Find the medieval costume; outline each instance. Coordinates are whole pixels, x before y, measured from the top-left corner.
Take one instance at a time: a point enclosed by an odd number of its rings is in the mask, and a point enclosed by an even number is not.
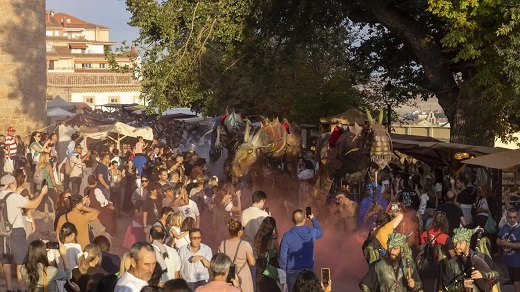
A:
[[[369,272],[364,276],[360,283],[360,287],[361,291],[377,291],[386,292],[390,291],[394,292],[409,291],[422,291],[422,283],[414,264],[410,258],[402,255],[402,251],[406,249],[406,235],[398,233],[394,233],[389,236],[387,246],[388,244],[388,254],[396,247],[400,247],[401,253],[393,260],[390,255],[370,266]],[[413,286],[409,286],[409,279],[413,279]]]
[[[468,248],[468,253],[466,254],[459,254],[451,259],[443,262],[444,266],[442,270],[442,287],[444,291],[454,291],[452,292],[466,291],[464,285],[464,281],[471,278],[472,271],[479,271],[483,277],[479,279],[474,279],[472,291],[491,291],[498,282],[499,276],[498,269],[490,257],[482,253],[476,252]],[[473,231],[465,228],[458,228],[454,230],[453,242],[456,247],[458,242],[465,241],[469,247]]]

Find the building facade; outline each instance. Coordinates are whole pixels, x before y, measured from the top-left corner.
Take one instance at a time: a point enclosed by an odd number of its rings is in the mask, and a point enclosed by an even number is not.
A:
[[[48,80],[47,85],[47,99],[53,99],[57,94],[67,101],[76,102],[84,102],[91,106],[96,106],[113,103],[122,104],[130,104],[135,103],[145,105],[144,101],[139,98],[141,89],[139,81],[133,79],[133,73],[116,73],[109,70],[109,66],[104,52],[117,43],[110,41],[110,28],[85,21],[68,14],[50,10],[45,13],[46,25],[46,56]],[[116,60],[119,65],[133,67],[138,54],[133,50],[116,56]]]
[[[23,137],[33,131],[45,127],[46,119],[46,105],[46,92],[45,23],[45,0],[0,0],[0,10],[2,14],[0,21],[0,132],[5,134],[6,130],[9,126],[15,126],[17,134]]]

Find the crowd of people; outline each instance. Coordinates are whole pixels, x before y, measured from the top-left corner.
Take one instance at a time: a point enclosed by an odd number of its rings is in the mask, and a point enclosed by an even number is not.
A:
[[[220,178],[209,174],[206,161],[195,152],[200,136],[179,139],[170,145],[158,140],[146,141],[140,136],[129,148],[118,149],[110,141],[85,148],[78,133],[72,134],[63,158],[57,152],[58,135],[34,132],[26,145],[11,126],[6,136],[0,135],[1,178],[0,185],[0,245],[2,252],[1,263],[8,291],[298,291],[332,291],[331,276],[315,275],[315,242],[323,236],[323,228],[311,212],[301,210],[299,206],[316,206],[327,227],[360,246],[369,270],[359,283],[361,291],[498,291],[501,285],[512,285],[520,292],[520,245],[519,210],[504,193],[506,212],[502,213],[502,202],[495,198],[496,191],[479,181],[475,172],[469,169],[459,175],[451,175],[448,169],[411,165],[400,167],[393,163],[383,170],[369,169],[364,182],[335,183],[325,206],[313,205],[311,192],[321,165],[310,150],[298,160],[298,186],[285,196],[278,191],[290,180],[266,165],[255,181],[254,190],[247,190],[224,175]],[[51,236],[44,241],[30,236],[41,229],[34,217],[35,210],[54,221]],[[284,232],[277,230],[277,222],[268,208],[284,206],[288,218],[279,218],[285,223],[289,218],[293,226]],[[127,253],[111,253],[111,246],[116,239]],[[500,271],[496,261],[501,262],[508,270]]]
[[[0,243],[3,273],[8,291],[274,291],[331,291],[331,280],[325,286],[314,273],[314,242],[323,236],[322,228],[314,216],[299,209],[292,210],[292,221],[294,226],[280,236],[275,219],[268,210],[268,193],[258,189],[248,194],[246,203],[242,192],[230,182],[208,175],[206,161],[198,156],[193,146],[178,144],[166,145],[157,140],[145,142],[141,137],[127,150],[118,149],[110,142],[85,148],[78,133],[73,134],[63,157],[59,157],[57,149],[58,137],[55,133],[50,134],[34,132],[27,146],[0,146],[5,150],[3,164],[12,163],[11,167],[3,167],[0,182],[0,214],[4,222],[0,224]],[[53,230],[45,240],[34,238],[35,232],[41,231],[43,222],[53,218]],[[111,251],[111,247],[116,238],[128,252],[121,255]],[[46,220],[34,220],[34,212],[40,212]],[[9,128],[9,141],[16,131]],[[20,149],[20,153],[10,149]]]

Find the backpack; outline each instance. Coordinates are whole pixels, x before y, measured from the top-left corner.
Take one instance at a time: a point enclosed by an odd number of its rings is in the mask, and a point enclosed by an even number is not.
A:
[[[379,254],[379,258],[380,260],[381,256],[385,254],[385,251],[383,247],[379,241],[376,237],[377,234],[380,228],[381,227],[376,227],[371,231],[362,245],[362,251],[365,258],[368,264],[369,263],[370,264],[371,255],[375,255],[374,252],[380,253]],[[370,246],[371,250],[367,250]]]
[[[36,169],[33,178],[33,182],[38,185],[40,185],[42,184],[44,179],[43,180],[44,173],[43,169]]]
[[[0,200],[0,237],[5,238],[10,236],[11,233],[13,228],[13,224],[8,220],[8,213],[7,200],[10,195],[14,193],[15,192],[9,192],[1,199]],[[7,242],[4,238],[3,242],[4,242],[4,248],[7,243]],[[5,248],[4,251],[6,250]]]
[[[437,237],[444,233],[440,233],[421,245],[419,254],[416,258],[416,265],[418,270],[420,274],[434,273],[437,271],[438,265],[434,252],[435,248],[433,243]],[[425,231],[427,232],[427,237],[430,238],[429,231]]]

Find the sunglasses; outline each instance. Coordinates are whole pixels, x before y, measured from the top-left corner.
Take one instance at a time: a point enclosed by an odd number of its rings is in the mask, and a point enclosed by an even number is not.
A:
[[[144,183],[145,182],[150,182],[147,180],[140,180]]]

